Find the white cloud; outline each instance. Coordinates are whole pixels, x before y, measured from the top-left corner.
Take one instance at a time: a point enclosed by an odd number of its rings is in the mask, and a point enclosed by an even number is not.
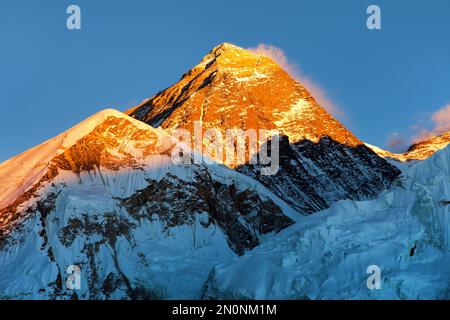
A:
[[[345,117],[345,115],[337,105],[331,101],[323,88],[322,88],[310,78],[305,76],[298,65],[290,61],[289,60],[283,50],[275,46],[260,43],[257,47],[247,49],[255,53],[263,55],[271,58],[294,78],[298,81],[307,89],[320,105],[333,115],[341,117]]]
[[[432,114],[429,121],[433,124],[433,129],[430,130],[421,128],[417,126],[418,133],[413,137],[413,141],[415,142],[430,138],[431,137],[442,134],[446,132],[450,131],[450,103]]]
[[[397,132],[393,132],[389,134],[387,143],[389,148],[392,152],[398,153],[402,153],[406,151],[408,144],[406,140]]]

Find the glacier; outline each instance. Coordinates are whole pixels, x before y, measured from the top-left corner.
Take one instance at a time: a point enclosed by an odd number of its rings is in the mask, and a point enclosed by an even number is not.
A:
[[[203,298],[208,299],[418,299],[450,299],[450,148],[446,147],[424,161],[415,164],[404,171],[391,187],[374,200],[366,201],[341,200],[329,208],[305,218],[301,222],[285,229],[274,239],[259,246],[245,255],[215,266],[211,272],[204,287]],[[368,266],[377,265],[381,271],[381,289],[367,289]]]

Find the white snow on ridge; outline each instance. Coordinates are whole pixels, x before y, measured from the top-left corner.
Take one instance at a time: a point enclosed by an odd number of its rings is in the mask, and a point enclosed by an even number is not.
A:
[[[289,123],[298,119],[302,117],[302,113],[309,110],[310,106],[310,104],[304,99],[300,99],[294,104],[293,104],[288,112],[284,112],[280,114],[277,115],[279,115],[281,119],[277,121],[274,122],[277,126],[281,127],[287,123]]]
[[[207,283],[208,289],[207,296],[219,298],[290,299],[306,298],[315,299],[450,299],[450,268],[450,147],[438,152],[430,158],[408,169],[403,176],[403,186],[398,185],[383,193],[375,200],[358,202],[346,200],[340,201],[330,208],[303,219],[301,223],[285,229],[281,236],[263,244],[240,258],[215,267]],[[367,289],[367,268],[371,265],[378,265],[381,270],[381,290],[371,290]]]
[[[93,131],[96,127],[109,117],[122,118],[126,119],[132,123],[137,127],[146,130],[151,130],[159,135],[164,135],[163,130],[154,128],[142,122],[129,117],[123,113],[113,109],[105,109],[88,118],[70,129],[59,135],[27,151],[0,164],[0,209],[6,206],[39,181],[46,172],[47,167],[51,159],[76,143],[76,141]]]

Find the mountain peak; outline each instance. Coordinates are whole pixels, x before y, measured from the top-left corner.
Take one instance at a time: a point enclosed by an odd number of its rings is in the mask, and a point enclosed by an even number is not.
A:
[[[119,111],[112,109],[105,109],[100,111],[59,135],[35,147],[0,164],[0,209],[10,204],[19,195],[38,183],[49,171],[50,165],[56,162],[66,170],[78,171],[82,168],[92,167],[92,163],[108,163],[104,166],[116,166],[121,163],[118,154],[125,158],[130,154],[146,154],[157,153],[157,148],[165,149],[164,145],[157,146],[158,139],[162,137],[169,137],[160,129],[155,129],[142,122],[132,118]],[[128,142],[125,144],[116,142],[122,140]],[[102,151],[97,148],[103,146]],[[108,149],[112,151],[107,154]]]
[[[395,159],[403,162],[407,161],[416,160],[424,160],[428,158],[437,151],[443,149],[450,144],[450,131],[438,135],[430,137],[423,140],[418,141],[411,145],[405,153],[401,153],[399,154],[390,152],[374,146],[367,144],[366,145],[376,153],[382,157]]]
[[[220,71],[226,72],[236,76],[249,75],[256,73],[264,73],[268,75],[275,70],[281,72],[282,68],[278,65],[269,57],[255,53],[251,51],[229,43],[222,43],[211,50],[201,61],[197,66],[192,69],[196,70],[200,70],[209,68],[214,65]]]
[[[245,141],[244,157],[235,157],[234,152],[217,152],[212,158],[260,181],[294,208],[301,212],[312,213],[322,209],[341,199],[349,198],[362,200],[376,195],[391,182],[401,172],[371,151],[336,119],[320,106],[306,89],[270,58],[230,44],[221,44],[208,53],[199,64],[184,74],[178,83],[160,92],[139,106],[130,110],[127,114],[155,127],[161,127],[168,130],[182,129],[182,139],[196,151],[210,156],[211,146],[223,145],[231,130],[238,129],[245,131],[247,136],[254,136],[259,141],[254,148]],[[249,159],[260,158],[266,137],[262,137],[261,130],[270,130],[269,136],[278,133],[282,135],[279,146],[279,169],[274,177],[261,175],[263,165],[249,163]],[[173,135],[180,136],[180,130]],[[208,135],[214,131],[214,136]]]
[[[224,42],[216,46],[212,49],[213,52],[224,51],[246,51],[245,49],[241,47],[228,42]]]
[[[269,57],[257,54],[229,43],[223,43],[214,48],[194,67],[183,75],[179,82],[154,96],[142,104],[129,110],[127,114],[153,126],[168,129],[183,128],[193,132],[194,122],[200,121],[205,130],[212,128],[224,130],[228,128],[279,130],[289,138],[292,143],[305,139],[317,142],[325,135],[338,142],[352,147],[363,143],[320,106],[307,90]]]
[[[218,45],[213,48],[205,57],[205,58],[211,55],[215,57],[217,57],[223,54],[248,54],[252,53],[248,50],[238,46],[230,43],[225,42],[223,43]]]

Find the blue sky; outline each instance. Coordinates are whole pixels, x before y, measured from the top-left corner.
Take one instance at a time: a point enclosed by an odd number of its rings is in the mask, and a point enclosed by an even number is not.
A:
[[[108,107],[125,110],[177,81],[182,73],[194,65],[214,46],[223,42],[231,42],[243,47],[255,47],[262,42],[281,48],[291,63],[298,65],[304,75],[316,83],[345,115],[339,119],[363,141],[388,148],[389,135],[396,132],[407,140],[416,133],[418,127],[432,130],[431,115],[450,103],[450,0],[414,1],[399,0],[291,1],[166,1],[162,2],[138,0],[118,1],[94,0],[48,0],[44,1],[2,0],[0,4],[0,133],[1,137],[0,162],[56,135],[101,109]],[[80,5],[82,12],[82,31],[66,30],[66,7],[71,4]],[[382,11],[382,30],[370,31],[365,26],[368,4],[378,4]]]

